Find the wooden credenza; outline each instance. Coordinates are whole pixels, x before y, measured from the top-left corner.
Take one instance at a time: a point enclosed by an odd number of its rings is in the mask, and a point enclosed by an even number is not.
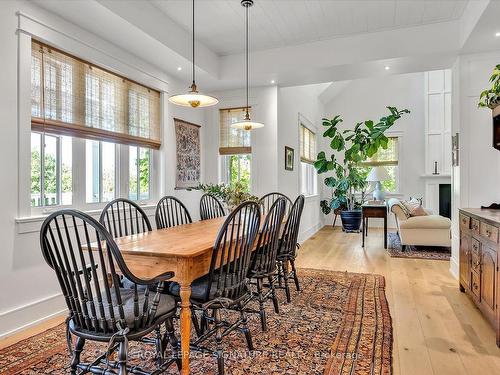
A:
[[[459,209],[460,231],[459,272],[460,290],[467,293],[496,330],[496,343],[500,348],[500,312],[498,306],[500,295],[499,291],[500,281],[500,273],[498,269],[500,252],[499,247],[500,210],[486,209]]]

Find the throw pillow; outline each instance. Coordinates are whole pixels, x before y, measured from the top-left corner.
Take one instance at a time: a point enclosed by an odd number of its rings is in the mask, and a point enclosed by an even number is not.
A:
[[[408,201],[403,201],[402,204],[405,207],[409,214],[409,217],[420,216],[426,216],[427,214],[421,205],[421,203],[417,200],[412,200]]]

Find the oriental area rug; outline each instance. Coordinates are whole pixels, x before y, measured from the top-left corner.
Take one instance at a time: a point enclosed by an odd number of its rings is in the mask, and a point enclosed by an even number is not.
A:
[[[296,292],[293,285],[292,302],[287,305],[284,293],[279,292],[281,314],[275,314],[270,302],[267,311],[268,332],[262,332],[258,315],[250,315],[249,320],[255,351],[249,352],[242,334],[236,330],[224,338],[225,364],[226,374],[242,375],[301,374],[336,375],[353,374],[366,375],[377,374],[384,375],[392,373],[392,322],[385,294],[385,280],[380,275],[298,269],[301,292]],[[70,358],[66,345],[65,325],[61,325],[0,350],[0,374],[68,374]],[[152,345],[131,342],[129,348],[129,359],[131,363],[152,369],[154,364]],[[198,356],[192,352],[191,373],[197,375],[217,374],[216,358],[208,356]],[[87,341],[81,359],[87,362],[106,350],[106,345]],[[177,368],[173,365],[164,373],[178,374]]]

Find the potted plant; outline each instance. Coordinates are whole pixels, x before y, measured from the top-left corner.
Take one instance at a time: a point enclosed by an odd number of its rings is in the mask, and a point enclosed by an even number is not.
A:
[[[493,110],[500,104],[500,64],[495,66],[495,67],[489,81],[491,84],[491,88],[483,91],[480,95],[480,99],[478,105],[480,107],[487,107]]]
[[[359,231],[361,223],[361,205],[364,199],[364,192],[367,186],[366,175],[359,169],[359,164],[375,154],[381,147],[386,149],[388,145],[388,139],[384,134],[404,113],[410,113],[408,109],[400,110],[394,107],[388,107],[390,114],[381,118],[377,123],[371,120],[367,120],[356,124],[354,129],[340,130],[338,125],[343,121],[339,114],[330,120],[323,118],[323,125],[327,128],[322,137],[331,139],[330,147],[333,152],[328,158],[325,152],[321,151],[317,156],[317,160],[314,165],[319,174],[330,172],[331,176],[325,178],[324,182],[327,187],[331,188],[331,198],[320,202],[321,209],[324,214],[328,214],[333,210],[341,210],[340,214],[344,231]]]
[[[200,184],[195,187],[187,189],[190,190],[200,190],[204,192],[212,195],[221,200],[230,212],[240,204],[246,201],[253,201],[258,202],[258,197],[248,193],[247,188],[245,185],[239,182],[234,183],[230,184],[219,183],[221,184]]]

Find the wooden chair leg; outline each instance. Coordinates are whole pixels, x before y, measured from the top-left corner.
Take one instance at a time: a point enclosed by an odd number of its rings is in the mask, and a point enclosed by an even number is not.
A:
[[[283,275],[284,285],[286,296],[287,302],[290,303],[291,301],[291,297],[289,285],[288,280],[289,275],[288,268],[288,263],[289,262],[285,261],[283,263],[282,261]]]
[[[241,322],[242,322],[242,330],[245,336],[245,337],[249,351],[253,351],[254,349],[251,333],[248,327],[248,323],[246,314],[244,310],[243,306],[239,306]]]
[[[271,294],[273,302],[275,313],[278,314],[280,313],[279,306],[279,302],[277,297],[276,290],[274,284],[273,278],[271,275],[268,279],[270,290],[271,288]]]
[[[296,268],[293,259],[291,259],[290,262],[293,274],[293,276],[296,288],[297,291],[300,292],[300,288],[299,281]]]
[[[79,362],[80,364],[80,356],[83,349],[85,343],[85,339],[78,337],[73,354],[73,356],[72,361],[70,366],[71,370],[70,373],[73,374],[77,374],[78,366]]]
[[[259,304],[259,311],[262,329],[263,332],[267,331],[267,325],[265,307],[264,302],[265,302],[264,298],[263,287],[263,279],[258,277],[257,282],[257,296]]]
[[[224,375],[224,355],[222,347],[222,336],[223,324],[221,320],[221,314],[219,309],[214,309],[214,321],[216,328],[215,340],[216,342],[216,353],[218,368],[218,375]]]
[[[126,341],[122,341],[119,346],[118,357],[118,374],[121,375],[127,375],[128,373],[127,366],[127,362],[128,346]]]
[[[181,357],[182,357],[179,353],[179,344],[176,334],[175,336],[175,332],[172,320],[170,318],[165,321],[166,335],[168,335],[169,341],[172,348],[172,353],[176,361],[176,362],[179,372],[182,370],[182,362]]]
[[[195,313],[194,309],[191,309],[191,317],[193,325],[194,328],[197,336],[199,337],[202,335],[202,331],[199,324],[196,312]]]

